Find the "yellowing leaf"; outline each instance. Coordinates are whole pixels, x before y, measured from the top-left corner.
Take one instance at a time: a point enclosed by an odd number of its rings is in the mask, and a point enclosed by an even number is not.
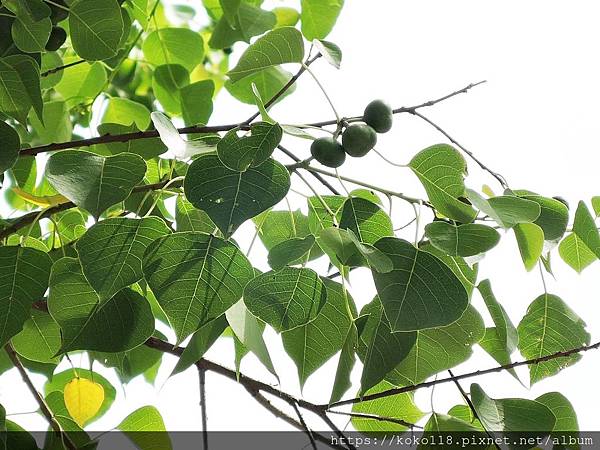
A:
[[[64,393],[64,399],[68,412],[77,424],[82,427],[98,412],[105,398],[103,387],[99,384],[84,378],[74,378],[65,386]]]
[[[44,208],[46,207],[55,206],[59,204],[64,203],[69,201],[67,198],[60,194],[49,196],[36,196],[25,191],[17,187],[13,187],[12,189],[15,194],[19,197],[27,202]]]
[[[489,197],[494,197],[495,195],[494,191],[492,189],[489,185],[485,184],[482,187],[482,192]]]

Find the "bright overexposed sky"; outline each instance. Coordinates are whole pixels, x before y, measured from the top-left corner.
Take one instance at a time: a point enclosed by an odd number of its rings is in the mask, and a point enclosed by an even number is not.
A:
[[[370,100],[383,97],[395,107],[415,104],[447,94],[472,82],[487,80],[485,85],[421,112],[435,121],[494,170],[504,174],[512,188],[528,189],[547,196],[562,195],[575,207],[578,200],[600,194],[598,171],[600,163],[599,119],[600,89],[600,61],[598,57],[600,3],[590,0],[571,2],[548,0],[485,2],[478,0],[422,0],[415,2],[392,0],[347,0],[337,25],[328,39],[338,44],[343,52],[342,70],[336,70],[321,60],[312,66],[342,116],[358,115]],[[105,431],[141,405],[154,404],[160,409],[170,430],[200,430],[197,372],[193,369],[166,380],[176,360],[167,356],[155,387],[138,378],[128,385],[126,398],[121,389],[111,412],[89,428]],[[600,354],[592,351],[574,366],[528,389],[504,372],[476,379],[491,397],[536,397],[548,391],[560,391],[574,404],[582,430],[600,430],[600,417],[597,412],[597,379],[600,372]],[[543,292],[539,271],[526,272],[521,262],[514,236],[510,231],[480,264],[480,279],[491,277],[495,293],[517,325],[533,299]],[[207,376],[208,421],[210,430],[285,430],[291,428],[258,405],[241,386],[210,372]],[[545,276],[549,292],[559,295],[587,324],[593,342],[600,338],[600,262],[590,267],[580,277],[553,253],[554,278]],[[380,136],[378,150],[391,160],[406,164],[414,153],[434,143],[445,142],[444,137],[414,116],[398,115],[391,133]],[[409,194],[423,196],[423,188],[409,170],[388,165],[373,153],[363,159],[347,161],[339,173]],[[333,118],[330,108],[308,75],[302,77],[295,94],[271,110],[274,118],[284,123],[299,123]],[[34,410],[37,406],[15,372],[0,377],[0,400],[9,414]],[[284,390],[300,396],[294,363],[285,355],[279,337],[269,328],[265,334]],[[336,356],[307,381],[302,396],[319,404],[328,401],[337,362]],[[216,104],[211,124],[227,123],[248,117],[253,108],[239,106],[224,91]],[[368,272],[360,268],[351,276],[351,292],[359,308],[371,300],[375,291]],[[452,383],[436,387],[432,405],[439,413],[462,401]],[[222,338],[208,353],[208,358],[233,368],[233,342]],[[455,374],[497,365],[494,360],[477,347],[472,359],[454,369]],[[469,160],[468,186],[479,190],[484,182],[500,193],[498,183]],[[272,384],[278,382],[250,355],[242,363],[242,372]],[[21,415],[10,418],[30,429],[45,429],[46,424],[40,416]],[[394,204],[394,220],[399,226],[412,218],[412,209],[399,202]],[[309,141],[288,138],[287,146],[303,157],[309,156]],[[417,404],[425,411],[431,411],[429,388],[416,393]],[[266,252],[258,244],[251,255],[259,268],[266,268]],[[246,246],[252,232],[249,224],[240,230],[238,240]],[[477,293],[472,300],[489,325],[490,319]],[[290,196],[295,207],[305,208],[302,197]],[[528,385],[528,370],[519,367],[520,378]],[[308,194],[306,187],[294,176],[295,187]],[[355,396],[358,387],[356,383],[346,397]],[[118,381],[110,371],[103,371],[113,382]],[[352,380],[358,382],[360,374],[357,369]],[[333,418],[343,428],[346,420]],[[41,388],[43,379],[34,375]],[[316,267],[327,268],[322,260]],[[523,359],[515,352],[514,360]],[[468,390],[469,380],[462,384]]]

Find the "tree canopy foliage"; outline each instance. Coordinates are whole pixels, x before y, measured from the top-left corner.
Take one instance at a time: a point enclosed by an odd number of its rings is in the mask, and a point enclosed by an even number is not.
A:
[[[91,361],[115,370],[123,384],[141,375],[153,383],[165,352],[179,358],[174,374],[195,366],[199,372],[214,371],[241,383],[263,405],[272,408],[265,396],[275,396],[299,413],[274,412],[314,439],[299,411],[305,409],[327,420],[335,412],[350,415],[355,429],[366,433],[424,427],[424,431],[531,432],[546,435],[559,431],[578,432],[575,410],[564,395],[551,391],[535,399],[491,398],[477,382],[464,392],[459,380],[479,376],[479,372],[455,375],[449,370],[469,359],[478,345],[499,364],[489,370],[516,377],[515,366],[528,365],[532,385],[578,362],[585,350],[595,348],[586,325],[564,298],[541,291],[518,322],[493,293],[493,280],[478,280],[478,266],[507,233],[514,233],[524,270],[552,274],[552,253],[579,272],[600,258],[599,197],[581,200],[573,213],[562,198],[514,187],[424,115],[423,110],[472,89],[477,83],[422,104],[394,109],[379,99],[355,117],[341,117],[321,84],[334,113],[329,121],[287,124],[269,108],[292,94],[301,75],[318,79],[318,64],[342,65],[342,49],[327,39],[342,9],[344,0],[302,0],[298,10],[286,5],[267,10],[262,0],[202,0],[197,8],[162,0],[2,0],[0,10],[0,179],[3,201],[0,227],[0,374],[15,367],[36,398],[53,432],[45,448],[92,448],[83,428],[111,410],[116,389],[100,374],[79,366],[57,373],[56,366],[71,354],[84,352]],[[393,131],[393,114],[414,114],[441,132],[445,140],[415,152],[397,171],[420,181],[422,190],[408,195],[376,185],[372,180],[344,177],[343,165],[376,151],[377,135]],[[274,328],[297,369],[301,385],[332,357],[339,362],[321,404],[314,404],[239,373],[240,361],[250,352],[276,377],[264,328]],[[466,401],[444,413],[423,411],[413,397],[418,388],[454,381]],[[114,426],[126,433],[141,450],[157,447],[133,432],[166,428],[158,409],[145,405]],[[224,92],[257,111],[247,118],[232,117],[230,125],[212,123],[213,101]],[[234,370],[202,357],[218,339],[232,339],[235,346]],[[355,269],[371,272],[378,296],[360,300],[349,284]],[[269,271],[264,271],[237,238],[250,229],[267,250]],[[398,202],[413,206],[416,217],[409,223],[393,223],[390,210]],[[469,188],[466,169],[483,170],[498,187]],[[286,198],[308,189],[302,210],[286,207]],[[359,392],[349,392],[353,367],[362,365]],[[0,414],[0,431],[20,430],[18,425]],[[10,433],[0,439],[0,448],[16,448]],[[32,384],[30,372],[44,374],[45,386]],[[480,295],[486,308],[475,308],[470,299]],[[171,343],[157,328],[173,332]]]

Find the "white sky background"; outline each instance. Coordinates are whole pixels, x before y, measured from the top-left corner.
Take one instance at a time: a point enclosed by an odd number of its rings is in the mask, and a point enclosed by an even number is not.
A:
[[[493,169],[505,175],[511,187],[529,189],[548,196],[563,195],[575,208],[577,201],[600,193],[597,187],[599,155],[597,106],[600,102],[598,50],[600,5],[594,1],[565,2],[543,0],[491,2],[458,0],[452,1],[349,0],[330,39],[344,50],[342,70],[337,71],[322,60],[312,65],[342,116],[358,115],[373,98],[385,98],[395,107],[412,105],[447,94],[472,82],[488,79],[484,86],[421,112],[434,120]],[[122,391],[109,414],[89,427],[92,431],[111,428],[132,411],[145,404],[157,405],[170,430],[200,430],[197,374],[194,368],[165,382],[175,360],[167,356],[155,388],[139,378],[128,385],[126,399]],[[600,370],[600,354],[591,352],[575,365],[527,390],[506,373],[488,375],[477,380],[491,397],[536,397],[548,391],[560,391],[574,404],[582,430],[600,430],[597,381]],[[543,292],[539,271],[524,272],[514,237],[509,232],[480,265],[480,279],[491,277],[496,295],[517,325],[533,299]],[[207,376],[208,421],[210,430],[284,430],[290,427],[259,406],[241,386],[210,372]],[[549,292],[560,296],[586,321],[594,342],[600,337],[599,262],[579,276],[565,265],[554,251],[553,263],[557,281],[546,275]],[[444,137],[414,116],[397,115],[393,131],[380,137],[378,149],[394,161],[406,163],[414,153],[434,143],[445,142]],[[423,190],[410,170],[389,166],[373,153],[360,160],[349,159],[339,173],[409,194],[424,197]],[[283,123],[298,123],[333,118],[330,108],[308,75],[302,77],[296,93],[272,110],[272,115]],[[37,406],[15,372],[6,373],[0,380],[0,400],[9,414],[34,410]],[[277,335],[269,329],[265,336],[285,391],[300,396],[295,366],[285,354]],[[303,393],[306,399],[320,404],[328,400],[337,362],[337,356],[308,380]],[[253,110],[234,103],[225,91],[219,98],[211,122],[215,124],[245,119]],[[373,298],[374,288],[366,269],[353,271],[351,291],[359,309]],[[462,400],[452,383],[436,387],[432,406],[440,413]],[[233,343],[222,338],[206,357],[233,368]],[[477,347],[471,360],[454,369],[454,374],[495,366],[496,362]],[[242,372],[275,385],[276,380],[250,355],[242,363]],[[500,187],[470,160],[468,186],[478,189],[486,182],[499,194]],[[10,418],[29,429],[46,429],[46,424],[40,416],[22,415]],[[412,209],[397,201],[394,205],[394,222],[400,225],[412,219]],[[310,154],[308,141],[289,140],[288,147],[304,158]],[[266,269],[266,251],[258,244],[251,255],[255,264]],[[429,388],[416,395],[418,405],[425,411],[431,410]],[[491,321],[477,293],[472,301],[490,325]],[[251,227],[242,228],[237,239],[247,245]],[[291,196],[295,207],[304,207],[302,197]],[[295,176],[295,186],[305,193],[309,192]],[[517,370],[527,385],[527,369]],[[41,389],[43,377],[33,376]],[[344,396],[354,396],[359,384]],[[353,379],[357,383],[361,375],[357,369]],[[110,371],[100,371],[114,381]],[[470,380],[461,382],[468,391]],[[413,229],[403,236],[412,239]],[[342,427],[346,422],[333,417]]]

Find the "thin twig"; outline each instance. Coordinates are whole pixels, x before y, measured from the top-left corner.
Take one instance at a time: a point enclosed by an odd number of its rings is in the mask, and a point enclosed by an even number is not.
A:
[[[206,383],[206,370],[199,366],[197,366],[198,370],[199,380],[199,390],[200,398],[201,416],[202,424],[203,446],[203,450],[208,450],[208,435],[207,416],[206,393],[205,385]]]
[[[309,428],[305,421],[299,408],[297,404],[293,403],[292,405],[293,409],[294,409],[299,421],[308,437],[311,444],[311,447],[315,450],[317,450],[316,444],[311,430]]]
[[[329,191],[335,195],[340,195],[339,191],[336,189],[326,180],[318,173],[311,173],[313,177],[329,190]],[[286,148],[281,145],[278,145],[278,149],[296,162],[297,164],[303,161],[292,152]],[[291,170],[296,171],[296,168]]]
[[[326,176],[340,179],[372,190],[377,191],[390,196],[396,197],[412,204],[422,204],[431,208],[432,206],[428,201],[408,196],[402,193],[396,192],[355,179],[344,176],[315,167],[308,165],[306,165],[301,168],[311,172],[319,173]]]
[[[247,389],[248,391],[258,403],[273,414],[274,416],[283,420],[290,425],[299,430],[304,431],[302,424],[275,406],[262,394],[257,390]],[[345,450],[344,448],[338,445],[332,444],[331,439],[324,436],[319,433],[314,433],[314,439],[327,445],[332,448]]]
[[[362,397],[343,400],[327,405],[316,405],[323,407],[334,407],[374,400],[408,392],[412,392],[420,389],[454,381],[459,380],[482,376],[487,374],[509,370],[516,367],[536,364],[581,353],[600,348],[600,340],[596,343],[550,354],[545,356],[515,362],[486,369],[465,373],[451,377],[441,378],[434,380],[392,389],[372,394],[366,395]]]
[[[340,411],[333,410],[329,410],[326,412],[333,414],[341,415],[353,418],[372,420],[376,421],[393,423],[395,424],[404,426],[411,429],[416,428],[423,428],[421,427],[401,419],[390,417],[386,417],[372,414],[352,412]]]
[[[508,184],[505,178],[500,174],[492,170],[487,166],[470,151],[463,146],[459,143],[450,135],[442,128],[434,122],[422,114],[417,111],[413,111],[412,114],[420,118],[429,124],[445,136],[448,140],[454,144],[478,164],[482,169],[486,171],[496,179],[504,189],[508,189]]]
[[[78,65],[86,62],[86,60],[80,59],[82,60],[77,60],[67,64],[53,68],[41,73],[39,77],[45,77],[58,72]]]
[[[20,374],[24,382],[40,407],[40,410],[47,420],[54,431],[60,435],[68,450],[77,450],[77,446],[75,444],[63,429],[55,418],[45,400],[35,387],[26,370],[22,364],[19,357],[9,342],[5,347],[5,349],[10,359]]]

